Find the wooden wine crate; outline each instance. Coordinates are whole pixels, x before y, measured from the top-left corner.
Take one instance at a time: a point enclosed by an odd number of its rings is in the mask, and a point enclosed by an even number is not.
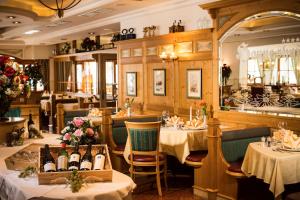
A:
[[[78,170],[78,172],[81,176],[82,178],[86,178],[88,177],[94,181],[98,182],[107,181],[112,181],[112,167],[110,158],[108,148],[106,144],[101,144],[97,145],[92,145],[92,150],[91,152],[94,160],[94,158],[100,148],[105,148],[105,165],[103,170],[94,170],[82,171]],[[63,184],[66,183],[66,182],[64,178],[68,178],[71,175],[72,171],[54,172],[44,172],[43,165],[44,151],[44,146],[39,149],[38,171],[38,181],[39,185]],[[56,164],[56,168],[57,166],[57,158],[61,149],[61,146],[53,146],[49,145],[51,154],[55,160]],[[79,151],[81,155],[81,159],[85,153],[87,149],[87,145],[80,145],[79,147]],[[69,155],[73,152],[74,148],[75,147],[69,146],[65,147]]]

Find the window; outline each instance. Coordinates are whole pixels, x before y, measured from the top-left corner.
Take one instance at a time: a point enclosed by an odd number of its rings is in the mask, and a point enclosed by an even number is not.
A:
[[[255,77],[259,77],[261,76],[260,73],[259,69],[258,60],[256,59],[252,59],[248,60],[248,83],[254,83],[254,79]]]
[[[77,64],[76,69],[76,74],[77,72],[76,78],[77,90],[82,92],[96,95],[98,90],[97,83],[97,66],[96,62],[85,62],[82,64]]]
[[[264,68],[262,69],[263,70],[264,82],[266,84],[270,84],[275,85],[276,83],[297,84],[297,80],[296,78],[295,71],[293,68],[293,59],[290,57],[284,57],[274,60],[276,61],[271,63],[273,67],[269,68],[263,67],[264,64],[266,67],[266,63],[259,64],[258,60],[256,59],[252,59],[248,60],[248,83],[254,83],[254,79],[257,77],[261,77],[260,73],[260,68]],[[260,83],[258,80],[256,83]],[[270,75],[271,73],[271,77],[269,77]]]
[[[276,81],[277,81],[279,77],[279,82],[282,83],[293,84],[297,84],[296,76],[294,70],[293,71],[292,58],[290,57],[284,57],[279,59],[279,63],[275,72],[275,69],[273,74],[275,78],[276,77]],[[275,76],[277,75],[277,77]]]

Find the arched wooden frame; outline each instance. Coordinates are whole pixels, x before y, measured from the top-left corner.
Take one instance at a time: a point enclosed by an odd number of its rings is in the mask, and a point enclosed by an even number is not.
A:
[[[213,77],[211,84],[213,104],[217,111],[216,114],[218,118],[222,121],[240,122],[244,120],[250,123],[267,125],[273,127],[279,121],[287,121],[290,129],[300,131],[298,124],[300,120],[292,117],[263,116],[255,115],[256,114],[241,113],[234,111],[221,111],[219,103],[219,80],[219,69],[220,62],[219,59],[219,42],[225,34],[233,28],[237,24],[238,24],[248,17],[265,12],[275,11],[286,12],[285,15],[292,13],[300,17],[300,0],[284,0],[286,1],[278,0],[224,0],[215,2],[201,5],[202,9],[207,9],[213,20],[213,73],[212,71]],[[230,114],[230,118],[228,118],[228,114]]]

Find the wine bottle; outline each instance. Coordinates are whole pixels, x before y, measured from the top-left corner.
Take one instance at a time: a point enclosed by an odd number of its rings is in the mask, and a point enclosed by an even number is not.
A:
[[[67,169],[72,170],[79,170],[80,162],[80,158],[81,156],[79,152],[79,146],[80,145],[76,144],[73,151],[70,156],[69,161],[69,168]]]
[[[44,151],[44,155],[43,162],[44,172],[55,172],[56,170],[55,162],[53,157],[52,156],[50,152],[49,145],[47,144],[46,143]]]
[[[82,158],[80,168],[80,170],[91,170],[92,168],[92,158],[91,149],[92,145],[90,143],[87,148],[87,150],[83,157]]]
[[[92,169],[97,170],[102,170],[104,169],[105,161],[105,153],[104,146],[102,149],[101,147],[95,157],[94,162],[94,168]]]
[[[57,170],[60,171],[67,171],[68,169],[68,154],[65,148],[65,145],[67,144],[63,143],[62,144],[61,150],[60,152],[57,159]]]
[[[34,125],[34,123],[32,119],[32,114],[29,114],[29,119],[27,123],[28,132],[29,132],[30,126],[30,125]]]

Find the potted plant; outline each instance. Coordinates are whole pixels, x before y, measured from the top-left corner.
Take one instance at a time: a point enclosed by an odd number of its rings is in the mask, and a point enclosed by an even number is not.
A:
[[[227,64],[223,64],[222,69],[222,82],[223,86],[226,86],[230,76],[232,72],[231,68]]]

